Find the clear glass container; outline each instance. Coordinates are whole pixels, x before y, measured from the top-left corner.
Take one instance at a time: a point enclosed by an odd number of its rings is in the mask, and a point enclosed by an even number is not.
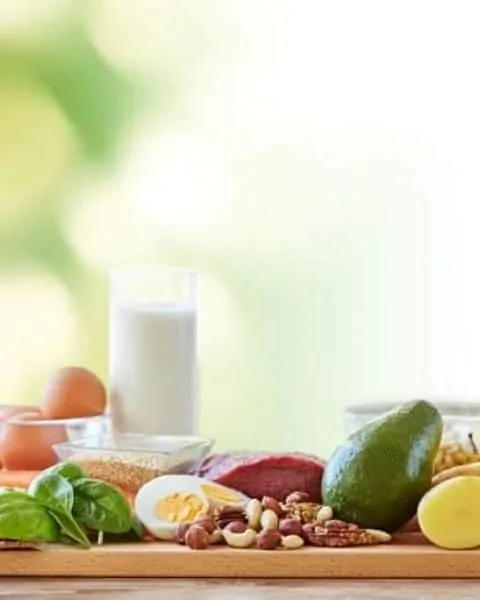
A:
[[[431,401],[441,413],[444,425],[441,446],[435,464],[435,473],[457,465],[480,461],[480,402],[473,400],[458,400],[432,399]],[[373,403],[356,404],[347,407],[344,412],[344,422],[345,432],[349,435],[362,427],[371,420],[380,416],[386,412],[399,405],[399,402],[379,402]]]
[[[161,475],[187,473],[210,453],[214,443],[212,439],[189,436],[162,436],[114,432],[70,442],[57,444],[54,448],[60,460],[74,462],[83,468],[88,476],[101,479],[130,492],[137,492],[145,483]]]
[[[71,442],[91,435],[102,435],[107,431],[108,425],[107,419],[104,415],[82,418],[49,420],[39,419],[37,406],[14,407],[18,410],[33,416],[35,420],[28,420],[19,413],[9,414],[13,407],[9,406],[0,406],[0,465],[11,470],[43,470],[59,461],[53,446],[58,443]]]
[[[172,268],[127,267],[113,270],[110,275],[109,375],[109,412],[115,430],[124,433],[141,433],[153,435],[196,435],[198,422],[197,325],[197,276],[195,272]]]

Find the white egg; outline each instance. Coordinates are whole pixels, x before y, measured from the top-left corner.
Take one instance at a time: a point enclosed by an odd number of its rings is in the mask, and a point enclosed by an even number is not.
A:
[[[144,485],[137,494],[135,500],[135,511],[139,519],[150,533],[159,539],[168,540],[174,539],[179,524],[193,522],[199,515],[207,513],[209,506],[206,494],[202,492],[197,482],[187,475],[166,475],[157,478]]]
[[[203,478],[197,477],[198,484],[202,492],[206,495],[210,505],[213,508],[217,506],[230,505],[244,506],[249,502],[250,498],[244,494],[234,489]]]
[[[135,499],[135,511],[139,519],[152,535],[163,540],[173,540],[179,524],[192,522],[202,515],[207,513],[219,505],[233,504],[238,505],[244,505],[248,502],[249,498],[240,492],[196,476],[186,475],[163,475],[145,484],[138,492]]]

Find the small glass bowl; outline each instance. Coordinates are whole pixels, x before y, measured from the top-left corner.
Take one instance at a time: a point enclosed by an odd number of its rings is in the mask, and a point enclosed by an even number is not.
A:
[[[45,469],[57,463],[58,459],[53,447],[57,443],[69,442],[89,436],[101,434],[107,429],[108,418],[104,415],[81,418],[46,420],[22,420],[20,412],[38,412],[38,406],[23,405],[18,407],[3,405],[0,408],[0,461],[2,457],[5,463],[4,467],[14,470],[24,470],[29,471]],[[19,411],[12,414],[7,413],[13,408]]]
[[[442,417],[444,425],[440,450],[435,465],[435,472],[439,472],[453,466],[480,461],[480,401],[473,399],[460,399],[456,401],[449,399],[427,399],[437,407]],[[372,420],[378,417],[399,405],[400,402],[374,402],[369,403],[350,405],[344,410],[344,422],[345,432],[349,435],[362,427]]]
[[[190,472],[194,466],[209,454],[214,444],[214,440],[197,437],[136,434],[132,433],[119,433],[114,431],[70,442],[55,444],[54,449],[61,461],[73,462],[81,466],[88,476],[105,481],[132,493],[136,493],[144,484],[159,476],[166,474],[182,474]]]

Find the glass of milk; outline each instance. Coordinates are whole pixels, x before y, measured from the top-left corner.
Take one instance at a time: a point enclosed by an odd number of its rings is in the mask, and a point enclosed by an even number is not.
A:
[[[171,268],[149,268],[127,267],[111,270],[110,277],[109,377],[110,414],[114,431],[132,433],[175,435],[196,435],[198,414],[197,399],[197,297],[198,277],[194,272]]]

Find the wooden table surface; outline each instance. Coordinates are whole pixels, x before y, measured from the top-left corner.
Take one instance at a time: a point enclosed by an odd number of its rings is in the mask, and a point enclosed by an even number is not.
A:
[[[64,579],[37,579],[1,578],[0,583],[0,597],[8,597],[14,600],[27,599],[34,597],[71,600],[84,598],[90,600],[132,600],[133,591],[135,600],[156,600],[161,597],[171,600],[278,600],[303,598],[310,599],[327,598],[333,600],[345,600],[372,599],[387,600],[406,597],[418,600],[453,600],[477,600],[480,596],[480,580],[365,580],[361,581],[333,580],[273,580],[269,581],[231,580],[148,580],[82,579],[78,580]]]

